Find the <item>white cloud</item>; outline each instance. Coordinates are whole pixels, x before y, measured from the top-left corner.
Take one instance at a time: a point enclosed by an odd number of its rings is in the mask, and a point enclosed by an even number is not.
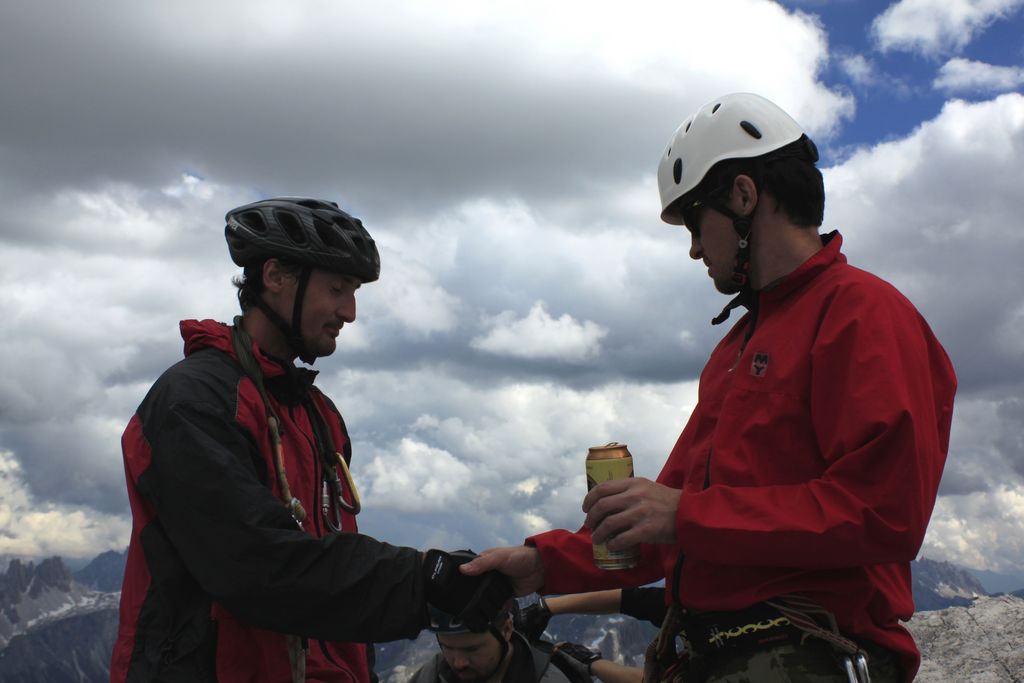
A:
[[[461,306],[460,299],[446,290],[437,280],[438,274],[431,263],[421,262],[416,253],[410,249],[394,250],[382,245],[381,250],[382,275],[379,281],[366,285],[359,293],[360,308],[364,313],[360,315],[375,322],[377,318],[392,320],[403,329],[420,337],[451,331],[456,326]]]
[[[56,555],[74,558],[91,557],[105,550],[121,550],[127,546],[131,527],[130,521],[120,515],[101,514],[87,507],[40,501],[28,491],[21,466],[12,452],[0,450],[0,555],[38,557]]]
[[[863,89],[870,88],[898,98],[902,101],[910,102],[913,95],[915,86],[903,75],[898,72],[883,70],[874,60],[863,54],[841,52],[837,57],[840,69],[857,89]]]
[[[471,482],[471,469],[445,450],[432,447],[410,438],[402,438],[393,453],[378,453],[366,467],[363,475],[369,482],[367,488],[367,500],[374,500],[373,504],[391,507],[403,512],[414,512],[441,511],[449,508],[461,498],[462,492]]]
[[[490,328],[486,334],[474,338],[471,342],[472,347],[490,353],[522,358],[553,359],[569,362],[582,362],[600,354],[600,340],[608,334],[606,329],[591,321],[578,322],[567,313],[555,319],[548,314],[543,302],[537,301],[524,318],[517,318],[514,312],[506,311],[484,321],[484,325]]]
[[[897,280],[914,272],[932,280],[947,268],[946,277],[964,267],[975,250],[974,259],[987,259],[985,272],[963,280],[959,289],[997,302],[1002,296],[986,277],[998,261],[1015,253],[1008,246],[1024,239],[1012,226],[1016,224],[1014,201],[1019,156],[1024,146],[1024,95],[1010,93],[989,101],[976,103],[949,100],[935,119],[923,123],[905,138],[860,149],[841,165],[824,170],[827,191],[826,224],[844,226],[857,237],[850,247],[870,252],[877,270],[879,263]],[[1004,245],[1002,250],[980,257],[985,239]],[[929,262],[910,256],[920,251],[923,242],[929,244]],[[964,310],[950,307],[949,312]]]
[[[205,182],[199,177],[190,173],[183,173],[177,182],[167,185],[162,191],[170,197],[179,198],[186,196],[190,196],[205,200],[212,199],[217,192],[217,188],[211,186],[210,183]]]
[[[638,476],[656,477],[696,400],[696,383],[662,384],[616,383],[582,391],[547,382],[472,385],[440,368],[401,372],[345,372],[327,379],[324,388],[332,396],[360,398],[339,404],[354,435],[353,477],[364,492],[364,510],[359,519],[363,529],[391,542],[421,546],[420,532],[395,521],[407,511],[421,511],[420,521],[434,520],[460,536],[450,542],[476,547],[521,542],[526,535],[555,526],[575,529],[582,521],[581,503],[586,491],[584,462],[588,447],[614,441],[627,443],[635,457]],[[424,489],[426,481],[436,488],[430,496]],[[441,522],[454,514],[458,522]]]
[[[896,49],[919,52],[927,56],[960,51],[996,20],[1009,16],[1024,4],[1024,0],[900,0],[875,19],[872,25],[873,34],[883,52]]]
[[[840,60],[841,68],[854,83],[860,85],[870,85],[876,81],[875,65],[867,58],[863,55],[857,54],[845,55]]]
[[[933,83],[935,88],[948,92],[999,92],[1012,90],[1024,84],[1024,67],[1001,66],[960,58],[953,58],[943,65]]]
[[[1001,486],[994,490],[961,496],[942,497],[937,503],[922,550],[922,555],[951,562],[973,568],[998,572],[1005,571],[1019,571],[1024,555],[1024,489]]]

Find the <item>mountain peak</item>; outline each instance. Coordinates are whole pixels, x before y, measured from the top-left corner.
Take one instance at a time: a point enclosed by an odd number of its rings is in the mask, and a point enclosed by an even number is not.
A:
[[[974,599],[988,594],[978,579],[971,573],[948,562],[922,558],[912,564],[912,588],[916,611],[927,611],[945,608],[951,606],[969,606]]]
[[[29,590],[30,597],[36,598],[46,590],[53,589],[64,592],[70,591],[72,578],[69,570],[60,557],[51,557],[40,562],[33,573],[33,580]]]

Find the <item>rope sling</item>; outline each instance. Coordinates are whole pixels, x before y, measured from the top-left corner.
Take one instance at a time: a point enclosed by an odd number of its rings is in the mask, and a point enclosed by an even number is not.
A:
[[[292,494],[288,481],[284,457],[282,423],[270,401],[259,364],[252,352],[253,340],[244,329],[242,316],[236,316],[233,321],[232,334],[232,343],[239,364],[243,372],[256,386],[264,405],[269,435],[271,440],[279,497],[288,510],[299,529],[303,529],[308,514],[298,499]],[[321,503],[325,523],[335,532],[341,531],[341,509],[355,516],[361,509],[360,499],[345,458],[335,450],[326,425],[315,403],[309,401],[308,411],[311,425],[322,447],[317,449],[324,465],[324,478]],[[306,658],[308,643],[304,637],[285,634],[293,683],[305,682]],[[341,469],[352,496],[352,502],[346,501],[342,495],[341,483],[333,462],[327,456],[328,451],[333,453],[337,466]],[[336,500],[335,516],[331,518],[332,493]]]

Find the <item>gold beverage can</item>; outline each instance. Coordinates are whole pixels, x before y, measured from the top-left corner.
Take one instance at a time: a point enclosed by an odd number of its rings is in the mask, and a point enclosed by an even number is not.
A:
[[[632,457],[626,445],[614,442],[589,448],[586,460],[586,468],[588,491],[597,485],[606,481],[630,478],[634,476]],[[635,546],[626,550],[610,551],[605,544],[593,543],[593,555],[596,566],[606,570],[624,569],[636,566],[639,559],[639,548]]]

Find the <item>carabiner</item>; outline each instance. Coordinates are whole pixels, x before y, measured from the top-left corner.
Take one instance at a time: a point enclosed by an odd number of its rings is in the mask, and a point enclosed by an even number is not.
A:
[[[338,481],[336,475],[330,479],[326,477],[322,480],[321,499],[321,511],[325,523],[331,531],[338,532],[342,531],[342,521],[341,512],[338,506],[334,505],[334,499],[340,499],[340,491],[337,490],[338,486]]]
[[[866,657],[864,653],[858,652],[855,656],[855,662],[861,683],[871,683]]]
[[[347,463],[341,453],[336,452],[335,454],[339,465],[345,478],[347,486],[352,495],[352,502],[350,503],[344,500],[339,489],[337,498],[340,506],[347,512],[352,515],[357,515],[361,509],[360,497]]]
[[[352,493],[352,504],[345,500],[341,483],[336,470],[332,467],[324,468],[321,492],[321,511],[326,525],[334,532],[342,532],[342,511],[355,516],[360,512],[361,508],[359,496],[350,472],[344,459],[340,453],[336,453],[338,463],[345,477],[349,489]]]
[[[844,655],[843,660],[844,669],[850,683],[870,683],[870,676],[865,655],[861,651],[853,655]]]

